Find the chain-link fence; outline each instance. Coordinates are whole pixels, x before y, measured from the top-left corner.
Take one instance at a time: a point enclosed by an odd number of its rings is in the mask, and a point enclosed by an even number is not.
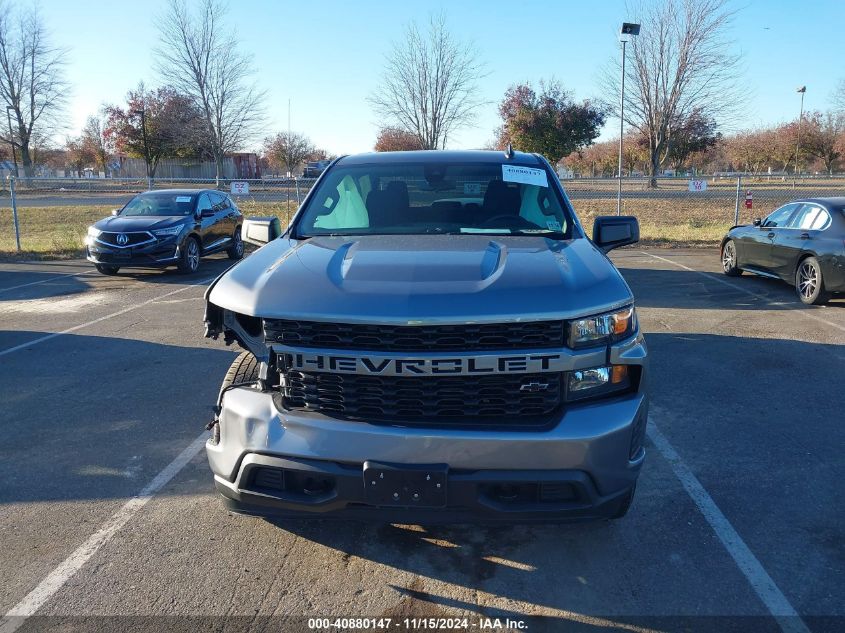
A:
[[[151,188],[215,188],[232,193],[232,182],[247,182],[248,193],[232,195],[245,215],[277,215],[285,226],[315,181],[315,179],[285,178],[242,181],[156,178],[152,183],[144,179],[110,179],[88,178],[75,179],[9,178],[2,182],[0,193],[0,253],[17,251],[16,226],[21,250],[36,253],[67,254],[79,253],[87,226],[124,204],[134,195]],[[765,215],[795,197],[845,196],[845,177],[800,178],[765,176],[705,177],[698,181],[675,178],[658,178],[657,187],[650,187],[648,179],[623,179],[622,213],[639,217],[642,238],[645,243],[680,245],[709,245],[715,243],[735,221],[741,224]],[[596,215],[616,214],[618,180],[580,178],[561,181],[588,232]],[[748,193],[752,207],[745,206]],[[14,206],[10,189],[14,188]]]

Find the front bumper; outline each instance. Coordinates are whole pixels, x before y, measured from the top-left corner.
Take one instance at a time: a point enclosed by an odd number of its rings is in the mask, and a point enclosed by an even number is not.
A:
[[[139,267],[160,267],[177,264],[180,255],[179,246],[175,240],[157,240],[156,242],[136,247],[126,248],[113,247],[90,239],[86,239],[86,259],[93,263],[114,266]]]
[[[645,456],[642,444],[648,410],[648,398],[641,392],[593,403],[569,406],[553,429],[535,432],[403,428],[343,421],[316,414],[295,413],[276,409],[271,394],[248,388],[235,388],[225,394],[220,419],[220,443],[207,442],[206,449],[217,487],[231,510],[258,515],[364,518],[403,522],[527,522],[595,519],[615,515],[635,483]],[[363,466],[369,460],[398,465],[443,464],[449,468],[446,507],[376,506],[365,503]]]

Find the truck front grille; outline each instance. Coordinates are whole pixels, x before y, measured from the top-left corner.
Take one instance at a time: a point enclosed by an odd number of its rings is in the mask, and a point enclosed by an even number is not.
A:
[[[561,406],[561,375],[557,373],[529,374],[503,374],[483,376],[414,377],[376,376],[290,371],[285,375],[286,385],[283,389],[282,404],[285,408],[322,413],[333,417],[410,426],[429,426],[433,425],[517,427],[543,426]]]
[[[405,326],[265,319],[264,326],[266,341],[296,347],[377,351],[414,352],[468,350],[478,351],[559,348],[564,346],[564,323],[560,321],[541,321],[502,323]]]

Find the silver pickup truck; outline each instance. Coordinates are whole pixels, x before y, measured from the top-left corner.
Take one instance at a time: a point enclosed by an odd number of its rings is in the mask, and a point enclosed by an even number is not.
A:
[[[286,230],[273,218],[247,219],[243,228],[244,240],[265,245],[220,276],[206,292],[205,335],[237,343],[243,350],[224,380],[206,448],[217,489],[231,511],[259,515],[361,518],[413,523],[439,522],[556,521],[622,517],[629,509],[644,456],[643,442],[647,418],[647,354],[629,287],[605,254],[611,249],[638,241],[639,229],[635,217],[598,217],[588,239],[553,169],[542,156],[509,151],[394,152],[340,157],[323,172]]]

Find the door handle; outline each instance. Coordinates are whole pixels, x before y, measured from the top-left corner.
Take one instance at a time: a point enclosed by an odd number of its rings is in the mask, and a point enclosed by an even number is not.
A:
[[[769,232],[767,235],[768,238],[771,239],[775,236],[775,233],[773,232]]]
[[[802,240],[809,239],[810,239],[810,234],[805,232],[801,234],[800,237]]]

